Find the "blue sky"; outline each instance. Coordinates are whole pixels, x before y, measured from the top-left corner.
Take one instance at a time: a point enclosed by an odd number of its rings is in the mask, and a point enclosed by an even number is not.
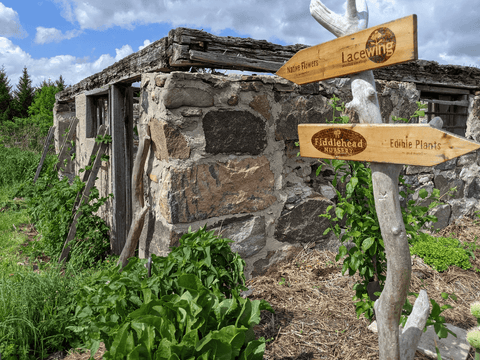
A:
[[[101,70],[144,46],[167,35],[170,29],[181,26],[203,29],[217,35],[227,35],[263,39],[284,45],[298,43],[313,45],[331,40],[333,36],[319,25],[309,14],[309,0],[247,0],[241,1],[219,0],[58,0],[24,1],[0,0],[0,66],[4,66],[12,86],[16,84],[24,66],[26,66],[35,86],[48,77],[55,81],[61,73],[68,84],[73,84]],[[480,13],[477,9],[480,1],[458,0],[454,2],[442,0],[368,0],[369,14],[369,27],[415,13],[418,17],[419,58],[446,64],[480,66]],[[323,0],[324,4],[337,13],[344,13],[343,2],[335,0]]]

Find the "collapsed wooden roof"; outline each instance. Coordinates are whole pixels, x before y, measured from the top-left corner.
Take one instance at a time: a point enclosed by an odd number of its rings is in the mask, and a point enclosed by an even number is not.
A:
[[[168,36],[153,43],[141,50],[124,58],[103,70],[56,94],[56,101],[61,102],[72,101],[75,95],[117,83],[132,83],[140,80],[142,73],[155,72],[188,71],[191,67],[253,71],[254,72],[274,73],[297,52],[308,46],[300,44],[285,46],[270,43],[264,40],[255,40],[250,38],[222,37],[216,36],[200,30],[184,28],[178,28],[170,31]],[[471,67],[448,65],[441,65],[432,61],[418,60],[418,61],[395,65],[375,70],[375,78],[385,80],[406,81],[431,85],[442,85],[472,89],[480,89],[480,69]]]

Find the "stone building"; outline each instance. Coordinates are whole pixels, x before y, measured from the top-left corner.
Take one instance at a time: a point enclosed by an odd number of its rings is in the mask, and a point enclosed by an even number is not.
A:
[[[351,99],[349,80],[345,78],[298,86],[272,74],[304,45],[281,46],[262,41],[214,36],[202,31],[180,28],[170,31],[169,36],[156,42],[58,94],[54,114],[58,150],[63,132],[73,117],[80,119],[76,131],[76,160],[68,164],[66,173],[75,174],[88,163],[97,130],[102,124],[108,124],[113,140],[109,150],[110,161],[103,163],[96,184],[102,195],[113,193],[114,197],[100,212],[112,228],[112,249],[119,254],[132,221],[131,188],[132,168],[136,150],[135,124],[148,124],[152,142],[144,170],[144,195],[151,205],[139,244],[139,257],[146,257],[150,254],[165,255],[185,232],[205,225],[235,242],[230,246],[245,259],[247,278],[262,273],[270,265],[307,247],[337,251],[340,242],[332,235],[322,235],[328,223],[318,216],[335,203],[336,193],[332,185],[333,172],[325,166],[317,178],[318,159],[297,157],[297,125],[301,123],[322,123],[333,116],[329,100],[334,94],[346,103]],[[443,117],[446,130],[480,141],[479,97],[475,93],[480,89],[480,69],[439,64],[421,60],[374,71],[383,120],[390,123],[392,116],[408,117],[417,109],[416,101],[428,104],[425,122],[435,116]],[[444,197],[446,204],[436,209],[441,228],[455,219],[479,208],[480,186],[479,174],[480,153],[471,153],[434,167],[406,167],[405,178],[416,189],[438,187],[443,195],[453,186],[458,187],[453,197]],[[223,74],[218,69],[244,70],[271,75]],[[140,80],[140,88],[131,87]],[[356,114],[349,114],[354,122]]]

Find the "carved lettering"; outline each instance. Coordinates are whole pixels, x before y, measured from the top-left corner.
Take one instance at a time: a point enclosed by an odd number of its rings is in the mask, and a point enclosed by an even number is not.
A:
[[[440,150],[442,145],[441,143],[435,141],[433,142],[427,142],[423,140],[415,140],[415,142],[411,141],[409,141],[408,137],[403,138],[405,139],[390,139],[390,148],[411,149],[436,150]]]
[[[312,145],[318,150],[326,154],[333,156],[350,156],[358,154],[365,150],[367,146],[367,143],[364,137],[360,134],[352,130],[337,128],[328,129],[322,130],[313,135],[311,139]]]

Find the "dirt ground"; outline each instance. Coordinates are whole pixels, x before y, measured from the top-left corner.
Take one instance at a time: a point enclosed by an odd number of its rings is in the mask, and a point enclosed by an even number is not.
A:
[[[296,257],[269,269],[267,274],[251,279],[247,285],[254,290],[249,299],[266,299],[275,310],[275,314],[263,311],[261,323],[254,329],[257,337],[263,336],[268,340],[264,356],[265,360],[342,359],[378,359],[378,336],[367,329],[369,321],[363,318],[357,319],[352,298],[354,294],[352,287],[356,278],[341,275],[341,262],[335,263],[335,254],[327,251],[306,250],[299,253]],[[421,289],[426,289],[429,297],[441,305],[445,303],[441,297],[441,292],[456,293],[458,301],[447,300],[454,308],[443,312],[447,322],[464,329],[469,329],[476,325],[475,319],[470,313],[470,303],[480,299],[480,273],[473,270],[480,267],[480,249],[476,249],[472,270],[464,270],[454,267],[442,273],[435,272],[420,259],[413,258],[412,279],[410,290],[418,293]],[[473,243],[480,234],[480,221],[465,219],[441,231],[438,235],[447,236],[452,234],[463,243]],[[87,360],[90,355],[71,352],[64,360]],[[93,358],[101,359],[105,349],[101,348]],[[417,351],[415,359],[429,359]],[[469,355],[468,360],[474,360],[473,349]],[[58,359],[63,357],[50,357],[49,360]],[[414,303],[415,298],[411,297],[409,302]]]

